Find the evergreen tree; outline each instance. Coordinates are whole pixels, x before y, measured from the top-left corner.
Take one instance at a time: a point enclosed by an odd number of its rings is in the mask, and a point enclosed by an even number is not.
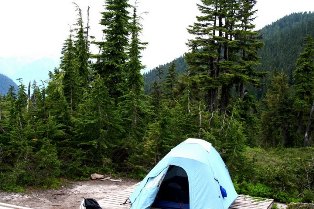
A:
[[[132,22],[130,27],[131,31],[131,40],[129,52],[129,59],[127,67],[127,87],[128,91],[133,91],[136,95],[143,94],[143,90],[144,84],[143,77],[141,73],[141,70],[145,68],[144,67],[141,62],[141,52],[145,47],[146,43],[142,42],[139,40],[139,36],[142,30],[141,26],[139,22],[139,18],[137,14],[137,11],[136,4],[133,8],[133,13]]]
[[[69,105],[71,112],[72,113],[76,108],[79,102],[80,95],[79,88],[79,82],[78,77],[79,77],[77,65],[78,65],[78,62],[76,58],[76,51],[73,44],[72,35],[70,34],[69,38],[66,40],[64,46],[62,50],[62,54],[60,66],[61,72],[64,74],[63,79],[63,89],[65,98]]]
[[[119,111],[123,121],[123,126],[127,131],[126,139],[126,143],[133,147],[135,141],[137,141],[143,137],[147,123],[147,118],[149,106],[147,97],[144,94],[144,87],[143,76],[141,75],[141,71],[144,67],[141,62],[141,52],[144,48],[146,44],[139,40],[139,36],[142,30],[137,13],[137,4],[133,8],[133,12],[132,21],[130,25],[131,33],[131,41],[128,54],[129,56],[129,60],[127,64],[127,88],[128,92],[123,96],[123,101],[119,103]]]
[[[35,81],[32,86],[32,94],[29,99],[28,106],[28,110],[24,113],[27,123],[23,129],[23,133],[29,144],[31,151],[30,161],[27,166],[28,171],[27,174],[28,176],[25,180],[25,184],[29,185],[40,186],[45,186],[49,187],[53,185],[58,182],[57,177],[59,177],[60,171],[60,162],[58,158],[56,146],[52,141],[56,138],[54,138],[58,131],[56,124],[53,117],[49,116],[46,111],[46,95],[45,86],[39,87]]]
[[[163,71],[162,68],[157,68],[157,79],[153,84],[151,96],[152,98],[152,105],[154,106],[155,114],[158,115],[161,107],[162,99],[163,96],[162,87],[161,79],[163,75]]]
[[[88,31],[89,27],[88,25],[85,29],[84,27],[83,22],[82,12],[78,5],[75,2],[76,10],[78,13],[78,17],[77,21],[75,25],[77,27],[73,30],[76,31],[76,32],[74,44],[75,49],[75,53],[77,61],[77,69],[81,87],[87,87],[89,80],[90,75],[89,68],[89,59],[90,55],[89,50]]]
[[[13,190],[18,186],[19,182],[23,182],[27,168],[28,164],[30,164],[31,152],[31,148],[26,137],[24,133],[24,129],[27,123],[24,114],[26,110],[27,102],[26,87],[23,85],[21,79],[20,81],[19,90],[16,97],[9,96],[10,107],[9,118],[9,124],[10,128],[6,131],[8,131],[9,140],[7,145],[4,150],[4,157],[8,159],[5,160],[5,164],[3,168],[1,173],[3,173],[0,180],[2,189],[6,189]]]
[[[64,72],[57,69],[52,73],[51,71],[49,74],[50,79],[46,90],[47,94],[47,104],[48,114],[51,115],[56,118],[57,123],[62,126],[69,126],[70,124],[70,111],[68,105],[67,99],[65,95],[64,88],[64,82],[63,82],[65,74]]]
[[[312,118],[310,117],[310,113],[313,105],[314,99],[314,90],[313,92],[314,86],[314,41],[312,37],[308,36],[305,41],[305,43],[303,51],[300,55],[298,59],[296,64],[296,68],[294,72],[294,84],[293,86],[295,90],[296,98],[295,103],[295,107],[297,112],[298,124],[299,128],[298,129],[299,133],[304,136],[304,145],[308,146],[310,143],[312,127],[307,128],[311,122]]]
[[[168,69],[168,71],[165,82],[164,86],[164,90],[166,99],[170,100],[170,101],[174,102],[175,98],[175,84],[177,79],[176,70],[176,66],[174,62],[172,62],[172,63]]]
[[[265,98],[265,109],[262,113],[261,118],[261,126],[262,128],[261,133],[262,143],[266,146],[270,147],[283,146],[290,147],[296,145],[295,136],[294,126],[295,122],[295,117],[293,105],[293,99],[290,88],[288,82],[288,78],[284,73],[279,73],[274,76]]]
[[[256,67],[259,63],[258,51],[263,45],[259,37],[258,32],[254,31],[255,26],[252,22],[255,20],[255,16],[256,10],[255,11],[256,0],[240,0],[240,6],[239,13],[240,21],[238,24],[238,28],[235,32],[235,41],[239,51],[238,56],[239,61],[238,62],[239,68],[234,72],[235,78],[234,77],[237,92],[240,98],[243,98],[246,91],[247,86],[250,84],[255,85],[255,86],[259,84],[259,79],[263,76],[263,72],[257,72]]]
[[[113,99],[110,98],[106,87],[102,78],[96,76],[89,89],[84,93],[82,102],[79,106],[77,113],[77,117],[74,120],[74,140],[72,140],[73,146],[69,148],[71,152],[67,152],[67,156],[72,160],[71,166],[67,167],[67,171],[73,175],[87,175],[88,169],[90,167],[97,167],[106,170],[113,166],[111,163],[113,149],[116,145],[117,141],[121,135],[122,129],[119,125],[120,124],[118,115],[115,115]]]
[[[202,96],[206,104],[207,110],[213,111],[218,108],[222,111],[226,110],[231,101],[231,91],[233,87],[237,87],[239,95],[243,97],[244,89],[243,84],[256,83],[256,74],[253,67],[257,64],[257,49],[262,45],[257,40],[256,34],[253,30],[254,26],[252,22],[255,12],[253,8],[256,2],[244,0],[240,1],[230,0],[221,0],[216,1],[212,0],[208,1],[202,0],[198,7],[201,13],[197,18],[197,22],[187,30],[196,37],[192,40],[189,40],[188,44],[191,50],[187,55],[187,59],[190,69],[190,78],[194,84],[198,89],[202,89]]]
[[[104,27],[103,32],[105,36],[105,41],[100,43],[99,42],[101,53],[98,57],[98,61],[95,66],[96,72],[103,78],[109,92],[110,97],[114,98],[115,102],[118,103],[118,98],[124,95],[126,90],[126,64],[128,59],[127,48],[128,44],[129,26],[129,20],[130,20],[128,8],[130,7],[127,0],[106,0],[105,9],[106,9],[102,14],[102,18],[100,24]]]

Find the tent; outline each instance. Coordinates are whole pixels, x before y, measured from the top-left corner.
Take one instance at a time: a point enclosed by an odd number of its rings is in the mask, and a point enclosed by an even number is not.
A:
[[[203,140],[190,138],[181,143],[171,150],[148,174],[135,189],[129,198],[131,205],[131,209],[167,208],[200,209],[227,209],[233,202],[237,198],[237,194],[235,190],[228,171],[224,162],[219,154],[211,144]]]

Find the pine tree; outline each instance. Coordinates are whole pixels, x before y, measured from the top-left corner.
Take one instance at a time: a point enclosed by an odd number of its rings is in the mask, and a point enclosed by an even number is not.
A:
[[[71,167],[65,169],[70,173],[75,174],[82,173],[79,175],[84,175],[86,171],[86,166],[102,168],[113,166],[110,163],[112,150],[120,136],[122,131],[120,125],[119,118],[115,113],[113,100],[109,96],[108,91],[102,78],[96,76],[93,82],[90,83],[91,87],[81,96],[83,97],[82,102],[79,106],[77,113],[77,116],[74,120],[74,140],[72,140],[73,146],[69,148],[73,152],[65,154],[72,159]]]
[[[55,144],[50,142],[55,141],[54,135],[58,134],[57,124],[54,122],[54,118],[47,114],[46,103],[46,95],[45,86],[38,86],[35,81],[32,86],[32,93],[29,98],[27,111],[24,114],[27,122],[23,130],[24,137],[26,138],[31,149],[30,159],[27,167],[28,171],[27,173],[28,177],[26,179],[25,183],[28,185],[40,186],[44,186],[49,187],[57,182],[58,182],[57,177],[59,177],[60,171],[60,162],[58,158],[57,151]]]
[[[129,54],[129,61],[127,64],[127,88],[128,92],[123,96],[123,102],[119,102],[119,110],[123,119],[125,129],[132,128],[128,132],[127,140],[137,140],[142,137],[144,131],[145,132],[147,112],[148,112],[148,106],[147,99],[144,94],[144,87],[143,76],[141,75],[141,71],[144,67],[141,62],[141,52],[144,48],[146,44],[139,40],[139,36],[142,30],[137,13],[137,4],[133,8],[132,24],[130,24],[131,34],[131,41],[128,54]]]
[[[89,50],[88,29],[88,25],[84,28],[83,18],[82,16],[82,12],[78,5],[74,3],[75,4],[78,15],[77,21],[75,25],[77,27],[73,30],[76,31],[75,39],[73,44],[75,49],[75,53],[77,61],[77,69],[80,82],[80,85],[82,88],[87,87],[90,78],[89,65],[89,59],[90,55]]]
[[[168,69],[168,71],[165,82],[164,87],[165,97],[169,100],[173,102],[174,102],[175,98],[175,85],[177,78],[176,70],[176,66],[174,62],[172,62],[172,63]]]
[[[163,75],[163,71],[162,68],[158,67],[157,70],[157,80],[155,80],[152,87],[152,91],[151,95],[152,99],[152,104],[154,107],[154,111],[156,115],[158,115],[161,108],[162,101],[163,95],[161,83],[161,79]]]
[[[197,89],[202,89],[207,106],[208,110],[215,110],[218,106],[218,92],[219,84],[215,82],[218,77],[219,73],[217,63],[217,57],[218,59],[217,50],[217,45],[213,38],[216,33],[215,29],[217,22],[216,18],[216,14],[218,14],[218,5],[214,4],[214,1],[203,1],[198,6],[199,11],[202,13],[202,16],[197,16],[197,22],[192,26],[188,29],[189,33],[196,36],[194,40],[189,40],[188,45],[190,48],[191,52],[186,55],[187,62],[189,66],[189,77]]]
[[[241,0],[240,3],[239,13],[240,21],[237,25],[237,28],[235,32],[235,36],[236,50],[238,49],[239,53],[237,54],[239,59],[238,63],[239,67],[234,73],[236,82],[236,91],[239,97],[243,98],[246,91],[246,87],[249,85],[258,85],[262,76],[263,76],[263,72],[257,72],[256,67],[259,63],[259,58],[257,52],[263,45],[258,35],[258,31],[254,31],[255,26],[253,22],[255,20],[255,16],[256,10],[255,11],[256,0]]]
[[[288,82],[288,77],[282,73],[274,75],[267,93],[265,97],[265,109],[262,113],[261,118],[261,124],[262,128],[261,133],[262,143],[266,146],[270,147],[283,146],[289,147],[294,146],[298,144],[295,140],[295,133],[294,129],[295,119],[295,114],[293,108],[293,99],[290,88]]]
[[[127,0],[106,0],[105,10],[102,14],[102,18],[100,24],[104,27],[103,32],[105,36],[104,42],[99,43],[101,51],[100,55],[98,57],[98,61],[95,67],[96,72],[103,78],[106,85],[108,89],[110,97],[114,98],[115,102],[117,103],[119,97],[123,96],[126,90],[126,65],[128,58],[127,51],[129,31],[129,20],[130,20],[128,8],[130,7]]]
[[[62,54],[60,66],[61,72],[64,74],[63,79],[63,89],[65,98],[69,105],[72,114],[76,108],[79,102],[80,95],[79,88],[79,83],[78,79],[79,77],[77,65],[78,65],[78,61],[76,58],[76,51],[73,44],[72,35],[70,34],[68,39],[66,39],[64,46],[62,50]]]
[[[128,91],[133,91],[136,95],[143,94],[144,83],[143,78],[141,71],[144,67],[141,62],[141,52],[145,47],[146,43],[140,41],[139,38],[139,34],[140,36],[142,30],[141,26],[139,22],[139,18],[137,14],[137,5],[136,5],[134,6],[133,7],[133,13],[132,22],[130,27],[131,31],[131,40],[129,52],[129,59],[127,67],[127,87]]]
[[[240,1],[232,0],[212,0],[208,1],[202,0],[198,7],[201,13],[197,18],[197,22],[187,30],[196,37],[188,42],[191,52],[187,54],[187,59],[190,69],[189,68],[191,82],[197,88],[202,90],[201,94],[206,104],[207,110],[213,111],[219,108],[222,112],[228,108],[232,98],[231,91],[236,86],[240,96],[243,97],[244,89],[244,84],[257,83],[254,67],[257,63],[257,50],[261,45],[257,38],[252,22],[255,12],[253,8],[256,2],[245,0]]]
[[[304,140],[304,145],[307,146],[310,144],[311,132],[313,128],[308,125],[312,123],[311,120],[313,120],[310,115],[311,110],[314,102],[314,91],[313,93],[314,85],[314,41],[312,37],[308,36],[305,41],[303,52],[300,54],[296,64],[296,68],[294,72],[294,85],[296,95],[295,106],[297,112],[298,124],[299,127],[298,130],[302,135],[305,135]]]

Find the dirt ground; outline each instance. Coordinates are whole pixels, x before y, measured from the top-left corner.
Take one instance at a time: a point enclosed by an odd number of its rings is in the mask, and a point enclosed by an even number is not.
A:
[[[37,209],[79,209],[81,202],[84,198],[95,198],[103,209],[128,209],[130,206],[123,204],[135,187],[137,183],[136,181],[123,179],[118,181],[111,179],[106,179],[104,180],[95,180],[72,182],[68,182],[58,190],[29,190],[22,194],[20,193],[14,193],[0,192],[0,202],[3,203],[10,204]],[[288,206],[277,203],[277,208],[284,209]]]
[[[63,186],[57,190],[48,190],[40,191],[36,190],[28,191],[22,194],[14,193],[0,192],[0,202],[10,204],[37,209],[79,209],[81,202],[84,198],[93,198],[97,200],[103,209],[107,209],[128,208],[127,206],[120,206],[120,204],[124,202],[132,190],[137,182],[130,180],[114,181],[106,179],[108,180],[94,180],[74,182],[70,182]]]

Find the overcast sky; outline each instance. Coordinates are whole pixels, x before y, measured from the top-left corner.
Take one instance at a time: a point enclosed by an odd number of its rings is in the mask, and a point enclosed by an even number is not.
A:
[[[69,33],[69,28],[75,21],[76,17],[75,8],[72,2],[77,2],[83,10],[83,15],[86,16],[86,9],[88,5],[91,7],[90,12],[91,35],[101,38],[101,29],[98,23],[101,17],[100,12],[104,10],[104,0],[0,0],[0,26],[1,30],[0,39],[0,59],[9,58],[18,58],[22,62],[29,62],[43,57],[58,60],[60,56],[62,45]],[[142,40],[149,43],[143,54],[142,62],[149,69],[168,62],[181,55],[187,51],[186,43],[189,36],[186,29],[190,25],[194,22],[197,11],[196,3],[200,0],[139,0],[139,9],[140,13],[147,12],[142,14],[143,34]],[[257,7],[258,11],[256,21],[257,30],[258,29],[284,16],[295,12],[314,11],[314,0],[258,0]],[[0,72],[13,77],[23,77],[24,73],[32,74],[28,68],[26,73],[21,67],[18,71],[13,68],[0,66]],[[45,74],[52,69],[44,69]]]

